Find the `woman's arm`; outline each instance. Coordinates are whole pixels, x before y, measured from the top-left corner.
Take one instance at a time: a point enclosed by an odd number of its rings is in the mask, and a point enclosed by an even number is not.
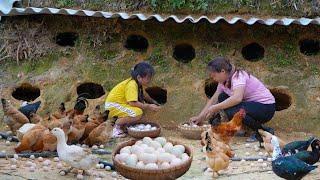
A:
[[[127,103],[131,106],[137,107],[143,109],[141,110],[145,110],[149,109],[153,111],[159,111],[160,109],[160,107],[156,105],[152,104],[145,104],[138,101],[130,101]]]

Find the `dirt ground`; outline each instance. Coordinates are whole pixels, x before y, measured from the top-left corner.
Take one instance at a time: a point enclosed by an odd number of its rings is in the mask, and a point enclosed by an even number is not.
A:
[[[16,170],[11,170],[10,167],[13,163],[8,159],[0,159],[0,179],[6,180],[13,179],[17,180],[24,179],[44,179],[48,180],[65,179],[76,179],[75,175],[69,174],[65,176],[61,176],[59,173],[60,169],[56,166],[58,162],[54,162],[51,157],[51,164],[48,171],[45,171],[44,166],[37,159],[33,160],[25,158],[19,158]],[[267,161],[262,162],[252,161],[241,162],[239,161],[232,161],[227,169],[221,172],[220,176],[216,179],[237,179],[256,180],[281,179],[274,174],[271,169],[271,163]],[[180,134],[175,131],[163,130],[161,135],[171,140],[178,141],[185,145],[190,146],[193,152],[193,159],[192,164],[188,172],[178,179],[184,180],[185,179],[192,179],[203,180],[212,179],[212,172],[206,170],[206,164],[204,159],[204,155],[201,151],[201,146],[199,141],[195,140],[184,139]],[[261,151],[265,156],[264,148],[257,151],[253,148],[259,143],[250,143],[248,147],[244,137],[235,137],[231,146],[235,152],[237,157],[243,158],[248,157],[262,157],[258,155]],[[108,171],[104,169],[98,169],[94,168],[92,171],[93,176],[85,176],[84,179],[95,179],[99,177],[102,179],[127,179],[119,175],[116,178],[112,177],[112,171]],[[308,138],[312,134],[294,132],[296,133],[285,134],[285,132],[277,135],[288,141]],[[4,150],[9,154],[13,154],[13,147],[17,144],[12,142],[8,146],[3,139],[0,142],[0,151]],[[317,168],[303,179],[308,180],[320,179],[320,168]],[[110,150],[119,142],[129,139],[130,137],[114,140],[106,145],[105,149]],[[26,161],[31,161],[37,164],[36,172],[30,172],[26,166]],[[111,163],[111,155],[102,155],[99,157]],[[251,155],[246,155],[248,151]],[[319,161],[316,165],[320,165]]]

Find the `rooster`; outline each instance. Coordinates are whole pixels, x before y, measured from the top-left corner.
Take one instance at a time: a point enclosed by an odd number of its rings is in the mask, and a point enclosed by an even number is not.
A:
[[[242,107],[233,117],[229,122],[221,122],[221,116],[219,115],[215,118],[210,120],[209,122],[211,125],[211,129],[214,133],[219,135],[220,139],[226,144],[229,144],[230,142],[230,141],[235,134],[236,132],[240,130],[242,125],[242,121],[244,118],[246,114],[244,109]]]
[[[26,123],[29,123],[29,119],[21,112],[17,109],[12,106],[7,100],[2,98],[1,100],[5,117],[4,116],[4,121],[9,127],[11,131],[15,134],[17,130],[21,127]]]

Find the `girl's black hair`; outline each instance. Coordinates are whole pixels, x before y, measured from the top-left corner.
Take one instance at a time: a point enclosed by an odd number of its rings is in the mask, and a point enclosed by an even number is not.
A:
[[[225,70],[230,76],[228,80],[226,81],[224,85],[227,85],[228,88],[231,88],[231,81],[233,74],[231,74],[232,68],[233,67],[229,60],[225,57],[222,57],[220,56],[215,58],[208,63],[207,67],[210,72],[216,72],[220,73],[223,70]],[[246,72],[250,77],[250,74],[244,70],[242,69],[235,68],[234,74],[235,72],[235,77],[238,77],[240,72]]]
[[[131,78],[135,80],[138,85],[138,101],[140,102],[144,102],[144,98],[142,85],[138,82],[137,78],[139,75],[142,79],[143,78],[147,76],[152,77],[155,73],[154,69],[149,63],[145,62],[140,62],[133,67],[131,71]]]

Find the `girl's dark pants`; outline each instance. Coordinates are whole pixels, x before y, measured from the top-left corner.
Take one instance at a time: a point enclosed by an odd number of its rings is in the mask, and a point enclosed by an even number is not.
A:
[[[227,115],[228,119],[230,120],[233,118],[234,114],[238,112],[240,108],[244,108],[246,113],[246,115],[244,119],[243,120],[243,124],[247,126],[253,130],[257,132],[258,129],[262,129],[268,131],[272,129],[261,125],[271,120],[274,115],[275,111],[275,103],[273,104],[264,104],[256,102],[242,102],[237,105],[226,109],[224,110]],[[225,93],[223,92],[219,95],[218,99],[219,103],[224,101],[225,100],[230,97]]]

